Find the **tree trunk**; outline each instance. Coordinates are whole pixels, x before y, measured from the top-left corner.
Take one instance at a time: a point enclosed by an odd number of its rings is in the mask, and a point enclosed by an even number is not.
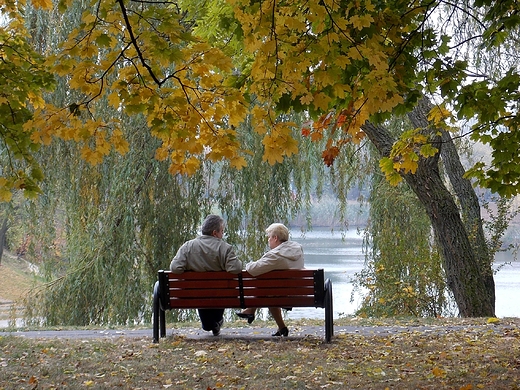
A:
[[[9,228],[8,219],[6,215],[3,220],[2,225],[0,228],[0,264],[1,264],[4,248],[6,241],[6,235]]]
[[[478,198],[470,181],[464,177],[465,171],[454,143],[449,132],[441,129],[434,129],[441,132],[442,144],[440,150],[440,155],[442,159],[443,165],[459,204],[461,217],[481,273],[484,277],[486,290],[493,305],[493,312],[495,308],[495,286],[492,267],[493,260],[486,242],[482,221],[480,204]],[[428,126],[427,115],[434,105],[428,100],[423,98],[417,106],[412,115],[409,116],[414,126],[420,128],[425,128]]]
[[[426,158],[420,158],[418,168],[415,174],[405,174],[403,177],[418,197],[419,201],[423,204],[431,222],[436,240],[439,244],[448,285],[453,294],[461,316],[468,317],[494,316],[494,299],[490,296],[484,276],[481,270],[464,224],[452,194],[446,188],[439,171],[439,153],[434,157]],[[368,122],[362,127],[368,137],[376,147],[382,156],[389,156],[394,140],[389,131],[383,127],[374,125]],[[437,137],[435,147],[441,148],[441,138]],[[413,112],[420,117],[424,112],[419,109]]]

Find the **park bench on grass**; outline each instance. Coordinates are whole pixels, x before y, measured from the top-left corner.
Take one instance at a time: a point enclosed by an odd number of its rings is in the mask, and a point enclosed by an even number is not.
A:
[[[178,274],[162,270],[158,272],[158,280],[155,284],[153,294],[153,342],[158,343],[159,337],[166,337],[165,311],[172,309],[249,308],[279,307],[283,308],[298,307],[308,307],[325,308],[325,342],[330,342],[333,335],[333,317],[332,286],[330,279],[325,280],[323,269],[314,270],[306,269],[288,270],[272,271],[255,277],[246,272],[232,274],[224,271],[212,272],[186,272]]]

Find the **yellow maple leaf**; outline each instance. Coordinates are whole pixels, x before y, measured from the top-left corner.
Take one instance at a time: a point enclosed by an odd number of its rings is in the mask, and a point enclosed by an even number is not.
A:
[[[396,186],[400,183],[401,183],[403,179],[402,176],[397,173],[397,172],[394,171],[390,174],[385,176],[390,185],[395,187]]]
[[[418,167],[418,157],[416,153],[412,152],[411,152],[404,156],[404,157],[400,164],[401,168],[402,170],[403,168],[404,173],[410,173],[414,174],[416,171]]]
[[[94,166],[98,165],[102,160],[103,158],[101,154],[87,146],[84,146],[81,150],[81,156],[83,160]]]
[[[126,154],[129,150],[129,144],[125,139],[121,137],[116,137],[118,138],[112,139],[112,144],[114,145],[114,149],[119,153],[122,155]]]
[[[200,162],[198,158],[197,158],[193,156],[186,160],[186,161],[184,165],[184,168],[181,173],[185,174],[190,176],[197,172],[200,166]]]
[[[284,150],[284,155],[289,156],[293,155],[298,153],[298,142],[293,138],[294,137],[288,136],[283,144]]]
[[[29,91],[28,94],[28,98],[30,102],[33,106],[35,108],[42,108],[45,106],[45,102],[42,96],[31,91]]]
[[[337,83],[333,85],[334,95],[342,99],[350,93],[351,93],[351,87],[345,84]]]
[[[300,102],[305,105],[306,105],[310,104],[313,100],[313,98],[312,94],[308,93],[305,94],[305,95],[300,98]]]
[[[360,16],[356,15],[352,16],[350,22],[351,20],[352,25],[359,30],[363,29],[365,27],[370,27],[370,26],[374,21],[374,20],[371,15],[367,14],[365,14]]]
[[[234,168],[239,170],[248,165],[244,157],[240,156],[237,156],[237,157],[230,159],[230,166]]]
[[[284,161],[283,160],[282,152],[279,145],[277,144],[277,140],[274,136],[268,134],[264,138],[262,142],[264,145],[264,150],[263,161],[267,161],[271,166],[278,162],[280,163]]]
[[[155,155],[155,159],[157,159],[159,161],[163,161],[167,159],[169,154],[168,148],[167,146],[163,144],[162,146],[157,149],[156,150]]]
[[[428,115],[428,120],[432,121],[433,122],[435,126],[441,126],[445,124],[447,120],[452,118],[452,116],[451,112],[446,109],[443,105],[438,107],[438,105],[433,107],[430,111]]]
[[[96,137],[96,150],[102,155],[108,155],[111,149],[111,145],[110,144],[105,137],[106,136],[102,133],[98,133]]]
[[[10,202],[12,198],[13,195],[11,191],[11,185],[8,181],[8,180],[2,177],[0,177],[0,201],[3,202]]]
[[[390,185],[395,186],[399,184],[402,180],[402,178],[399,174],[394,168],[394,163],[392,159],[387,157],[383,157],[379,162],[379,165],[381,170],[385,175],[386,178]]]
[[[52,0],[32,0],[32,3],[35,8],[39,8],[47,10],[51,10],[53,6]]]
[[[108,95],[108,102],[111,106],[115,108],[119,108],[120,104],[121,104],[121,100],[117,91],[114,91]]]
[[[350,48],[349,49],[347,55],[351,60],[360,60],[363,58],[360,53],[358,48],[356,47],[352,47]]]
[[[324,111],[328,110],[328,106],[332,99],[324,93],[320,92],[314,96],[314,99],[313,104],[316,109]]]

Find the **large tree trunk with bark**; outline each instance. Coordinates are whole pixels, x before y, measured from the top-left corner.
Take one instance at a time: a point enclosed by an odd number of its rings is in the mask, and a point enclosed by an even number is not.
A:
[[[493,259],[487,244],[482,222],[481,211],[481,207],[479,201],[472,184],[468,179],[464,178],[465,170],[462,164],[457,150],[449,132],[441,129],[434,129],[441,134],[442,143],[440,149],[440,156],[442,160],[444,168],[457,199],[460,206],[460,214],[470,241],[477,262],[484,279],[486,290],[493,304],[493,312],[495,308],[495,286],[492,267]],[[427,115],[434,106],[429,100],[423,99],[418,105],[409,117],[416,128],[425,128],[428,126]]]
[[[484,265],[478,260],[482,258],[481,245],[485,245],[485,241],[480,241],[475,246],[474,230],[470,233],[467,229],[453,195],[447,189],[441,176],[439,166],[439,153],[435,157],[425,158],[420,157],[418,169],[415,174],[403,174],[404,179],[416,194],[423,205],[431,221],[436,240],[439,244],[447,279],[447,283],[453,294],[461,316],[468,317],[494,316],[494,283],[492,283],[492,273],[488,273],[487,269],[491,270],[491,265],[489,261]],[[368,137],[376,147],[382,156],[389,156],[394,140],[389,131],[381,126],[376,126],[368,122],[362,127]],[[429,132],[425,113],[428,106],[428,102],[422,102],[413,113],[411,119],[415,124],[420,123],[425,132]],[[474,210],[474,198],[465,198],[463,202],[470,202],[469,210]],[[442,139],[439,135],[435,140],[435,146],[442,150]],[[453,183],[456,176],[461,174],[461,170],[452,170],[449,175],[456,175],[449,180]],[[458,189],[463,195],[462,188],[468,191],[466,186],[458,185]],[[474,215],[468,218],[473,224],[477,223]],[[460,165],[457,153],[456,158]]]

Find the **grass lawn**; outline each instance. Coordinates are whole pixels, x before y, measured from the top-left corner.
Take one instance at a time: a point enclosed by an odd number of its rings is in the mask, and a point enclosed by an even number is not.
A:
[[[215,338],[196,340],[171,336],[161,340],[160,344],[153,344],[150,337],[143,338],[95,339],[82,340],[32,339],[12,336],[0,337],[0,389],[202,389],[410,389],[520,389],[520,321],[516,319],[502,319],[500,325],[487,324],[485,319],[440,319],[436,320],[410,320],[413,325],[432,325],[432,331],[421,330],[389,335],[368,336],[363,334],[337,334],[329,345],[317,337],[263,340],[242,338],[234,340]],[[404,320],[368,320],[358,325],[402,326],[411,323]],[[344,319],[335,324],[353,324],[352,319]]]

